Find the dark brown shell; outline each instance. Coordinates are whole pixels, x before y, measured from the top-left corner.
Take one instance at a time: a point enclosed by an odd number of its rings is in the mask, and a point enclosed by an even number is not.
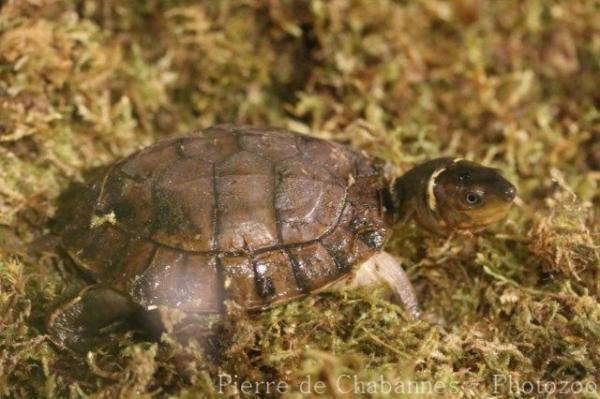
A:
[[[320,288],[342,277],[356,264],[381,249],[386,233],[381,195],[384,188],[380,162],[366,157],[344,146],[283,130],[246,127],[216,126],[191,136],[164,141],[144,149],[113,165],[73,207],[74,217],[62,234],[63,245],[76,263],[97,281],[108,283],[131,294],[135,301],[147,307],[158,305],[178,306],[186,310],[204,312],[219,312],[225,299],[231,299],[246,308],[259,308],[282,302]]]

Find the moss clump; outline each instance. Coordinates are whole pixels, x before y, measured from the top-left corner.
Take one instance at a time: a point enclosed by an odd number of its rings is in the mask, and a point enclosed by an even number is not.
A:
[[[357,396],[385,397],[380,379],[393,384],[398,396],[438,383],[444,396],[506,396],[528,382],[573,382],[572,390],[600,384],[599,171],[600,118],[597,89],[600,85],[600,37],[594,0],[441,2],[347,1],[168,1],[7,1],[0,5],[0,397],[156,396],[191,397],[218,395],[220,378],[264,383],[259,389],[265,395],[267,382],[285,382],[289,397],[300,397],[308,387],[330,397],[353,389]],[[509,220],[476,237],[442,240],[426,236],[411,226],[399,226],[387,249],[400,257],[414,282],[427,315],[419,322],[408,321],[403,311],[372,293],[321,294],[258,314],[234,314],[221,327],[219,338],[204,351],[198,344],[181,345],[166,334],[161,343],[146,342],[126,334],[117,335],[114,342],[83,357],[56,350],[43,335],[43,320],[52,303],[82,281],[55,252],[33,257],[24,255],[19,243],[44,235],[53,217],[59,194],[88,170],[110,162],[156,140],[219,122],[277,125],[346,142],[389,160],[399,173],[418,161],[437,155],[454,154],[500,167],[519,186],[519,198]],[[223,394],[235,395],[234,386]]]

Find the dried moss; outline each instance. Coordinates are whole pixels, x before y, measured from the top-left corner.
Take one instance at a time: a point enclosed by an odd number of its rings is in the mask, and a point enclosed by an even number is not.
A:
[[[333,396],[355,387],[354,376],[365,388],[383,378],[397,387],[427,389],[426,383],[440,382],[447,396],[477,397],[510,394],[505,384],[495,393],[494,378],[501,376],[517,382],[570,381],[600,384],[600,253],[598,148],[600,137],[597,89],[600,85],[600,31],[597,26],[598,5],[592,0],[420,1],[219,1],[200,3],[188,1],[9,1],[0,4],[0,396],[13,397],[116,397],[217,397],[220,375],[239,381],[286,382],[289,397],[300,397],[310,382],[324,381],[323,396]],[[279,125],[344,142],[389,160],[398,173],[419,161],[442,154],[455,154],[499,167],[519,186],[519,198],[509,220],[477,237],[430,238],[412,226],[399,226],[387,248],[402,259],[427,313],[421,322],[408,321],[403,311],[382,299],[378,291],[318,295],[258,314],[234,314],[221,327],[219,338],[206,348],[178,343],[168,335],[158,344],[127,334],[116,334],[112,343],[84,357],[55,349],[43,336],[43,318],[54,302],[82,281],[55,252],[36,257],[24,256],[19,243],[44,235],[54,215],[58,195],[92,168],[106,164],[156,140],[219,122]]]

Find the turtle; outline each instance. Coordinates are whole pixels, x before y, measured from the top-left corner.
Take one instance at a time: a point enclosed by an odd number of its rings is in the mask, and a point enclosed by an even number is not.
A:
[[[164,307],[196,315],[225,315],[228,302],[248,311],[266,309],[315,292],[384,283],[391,289],[393,301],[403,306],[411,317],[419,318],[420,312],[416,294],[399,261],[384,250],[393,225],[403,225],[412,220],[434,235],[446,235],[456,231],[477,231],[505,217],[515,197],[516,189],[498,170],[459,158],[445,157],[428,160],[398,177],[388,177],[384,161],[338,143],[283,129],[232,125],[220,125],[158,142],[112,164],[104,173],[78,192],[68,209],[69,219],[59,229],[60,246],[91,283],[59,305],[48,315],[47,326],[53,341],[63,347],[84,348],[100,336],[104,326]]]

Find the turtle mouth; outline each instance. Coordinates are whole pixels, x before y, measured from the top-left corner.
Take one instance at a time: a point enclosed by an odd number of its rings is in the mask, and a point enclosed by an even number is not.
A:
[[[512,202],[499,201],[478,209],[465,210],[463,212],[466,217],[465,220],[460,222],[458,228],[463,229],[481,228],[487,226],[505,218],[507,215],[512,205]]]

